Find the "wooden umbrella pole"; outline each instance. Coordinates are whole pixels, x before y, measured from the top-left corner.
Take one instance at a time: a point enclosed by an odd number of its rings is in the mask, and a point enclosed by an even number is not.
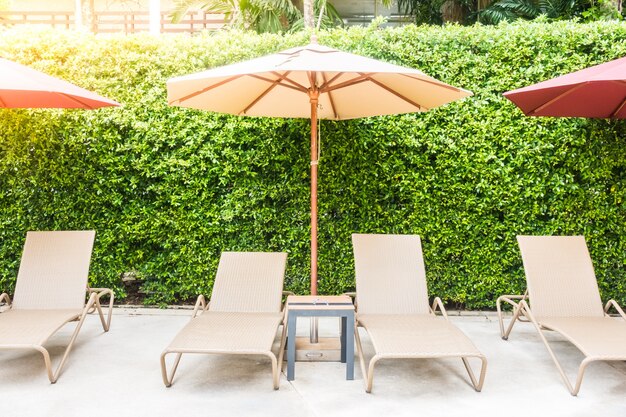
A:
[[[315,87],[309,90],[311,109],[311,161],[310,165],[311,173],[311,295],[317,295],[317,283],[318,279],[317,270],[318,265],[317,260],[317,251],[318,247],[317,240],[317,222],[318,218],[317,209],[317,185],[318,161],[317,115],[319,92]],[[318,321],[316,317],[312,317],[310,323],[310,343],[314,344],[319,342],[318,335]],[[314,77],[311,82],[314,85]]]
[[[317,185],[318,163],[317,123],[317,113],[319,93],[316,88],[309,91],[311,107],[311,164],[310,168],[311,172],[311,295],[317,295],[317,284],[318,278],[317,271],[318,267],[317,256],[318,249],[317,238]]]

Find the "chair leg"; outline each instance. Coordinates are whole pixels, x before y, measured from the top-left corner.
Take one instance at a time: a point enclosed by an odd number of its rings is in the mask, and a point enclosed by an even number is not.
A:
[[[358,327],[355,322],[355,327],[354,332],[361,370],[363,377],[365,385],[365,389],[367,393],[371,393],[373,384],[373,377],[374,369],[376,362],[382,358],[375,354],[372,358],[369,363],[368,369],[366,372],[365,360],[361,341],[359,332]]]
[[[95,305],[99,315],[100,319],[104,332],[108,332],[110,328],[110,325],[112,317],[112,309],[114,301],[114,294],[110,291],[110,300],[109,298],[107,317],[105,321],[104,313],[98,296],[96,299]]]
[[[373,384],[373,380],[374,368],[375,364],[382,358],[377,355],[373,355],[375,356],[370,360],[368,369],[367,378],[366,392],[371,394]]]
[[[109,331],[112,315],[112,309],[114,301],[114,295],[113,291],[107,288],[88,288],[89,293],[95,296],[94,303],[88,312],[90,314],[97,310],[104,331],[107,332]],[[100,302],[100,298],[106,295],[110,296],[109,297],[108,308],[108,313],[106,319]]]
[[[364,381],[365,385],[365,389],[367,393],[371,393],[373,384],[373,375],[374,367],[377,361],[382,358],[376,355],[370,360],[368,370],[366,370],[365,361],[360,335],[358,331],[358,326],[355,325],[355,332],[354,330],[356,344],[359,357],[360,366]]]
[[[52,384],[56,383],[72,349],[79,332],[81,329],[87,315],[86,311],[90,308],[88,304],[80,318],[72,335],[59,364],[53,373],[51,359],[48,351],[42,346],[34,346],[35,349],[42,353],[48,376],[49,379]]]
[[[34,348],[42,353],[44,361],[46,368],[48,378],[51,384],[55,384],[57,379],[54,374],[49,353],[43,346],[38,346]]]
[[[525,316],[530,320],[536,329],[542,341],[546,347],[550,356],[555,364],[563,381],[571,394],[575,397],[578,393],[581,385],[585,370],[588,364],[594,360],[593,358],[586,358],[581,362],[575,386],[571,384],[555,354],[549,344],[539,324],[535,319],[529,308],[525,302],[522,302]]]
[[[286,323],[283,323],[283,327],[281,336],[281,340],[279,349],[278,360],[278,364],[280,372],[282,372],[284,356],[284,353],[287,335],[287,327]]]
[[[484,383],[484,379],[486,374],[487,362],[486,358],[483,356],[477,356],[481,361],[481,369],[478,381],[469,363],[468,358],[464,357],[461,358],[464,365],[467,371],[474,388],[477,392],[481,392]]]
[[[355,328],[354,333],[357,350],[358,356],[359,354],[359,359],[362,375],[365,384],[366,392],[367,390],[367,374],[368,376],[366,369],[364,356],[361,342],[360,335],[358,330],[358,326],[355,325]]]
[[[572,386],[555,354],[550,346],[541,329],[539,326],[536,326],[541,339],[546,347],[548,352],[557,368],[558,371],[563,381],[570,392],[574,396],[576,396],[581,382],[584,371],[584,367],[579,374],[579,381],[577,389]]]
[[[581,363],[579,367],[579,369],[576,381],[574,388],[575,389],[571,392],[573,396],[577,396],[581,386],[583,377],[587,366],[595,359],[585,358]]]
[[[161,355],[160,361],[161,363],[162,378],[164,383],[166,387],[171,387],[173,380],[175,374],[181,359],[183,353],[177,352],[172,369],[170,374],[168,376],[165,358],[168,353],[174,353],[166,350]]]
[[[279,388],[279,384],[280,374],[278,366],[277,358],[276,357],[272,352],[269,352],[265,355],[270,358],[272,367],[272,372],[273,386],[274,390],[278,390]]]
[[[521,305],[512,301],[505,296],[502,296],[497,299],[496,306],[500,330],[501,337],[503,340],[507,340],[511,332],[516,321],[520,318],[522,311]],[[504,320],[501,307],[501,301],[505,301],[513,306],[513,316],[505,331],[504,324]]]
[[[514,325],[519,318],[521,313],[521,309],[522,308],[519,307],[515,308],[513,316],[506,330],[502,335],[502,339],[504,340],[508,340],[508,338],[512,330]]]
[[[586,358],[581,362],[577,376],[577,378],[574,386],[573,387],[563,368],[542,332],[540,328],[538,328],[538,331],[542,340],[548,351],[560,374],[562,379],[572,396],[577,396],[581,386],[584,373],[588,364],[595,359],[590,358]]]
[[[279,349],[278,358],[271,352],[267,353],[267,356],[271,359],[272,366],[273,386],[275,390],[279,390],[280,380],[280,375],[282,371],[284,352],[286,340],[287,332],[287,327],[286,323],[282,323],[283,328],[281,334]]]

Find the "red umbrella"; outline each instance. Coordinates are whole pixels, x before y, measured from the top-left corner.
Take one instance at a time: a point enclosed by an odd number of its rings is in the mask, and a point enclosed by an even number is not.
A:
[[[606,63],[591,67],[536,84],[504,93],[505,97],[517,105],[528,116],[584,117],[591,118],[612,118],[621,119],[626,118],[626,57]]]
[[[0,107],[9,108],[70,108],[93,109],[109,106],[119,106],[119,103],[67,82],[6,59],[0,58]]]

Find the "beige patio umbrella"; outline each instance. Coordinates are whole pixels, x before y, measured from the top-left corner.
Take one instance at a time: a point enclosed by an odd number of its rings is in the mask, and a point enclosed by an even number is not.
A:
[[[470,91],[454,87],[437,80],[416,69],[407,68],[340,51],[317,44],[316,38],[312,37],[310,44],[263,57],[184,76],[172,78],[167,82],[168,101],[170,105],[194,108],[238,115],[295,118],[311,118],[311,294],[317,294],[317,183],[318,149],[317,119],[343,120],[364,117],[425,111],[470,95]]]

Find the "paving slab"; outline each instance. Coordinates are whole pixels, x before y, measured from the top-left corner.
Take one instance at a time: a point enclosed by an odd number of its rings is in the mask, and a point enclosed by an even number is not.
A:
[[[203,414],[214,416],[423,416],[486,416],[502,412],[509,416],[581,416],[626,417],[626,362],[594,363],[588,369],[578,398],[569,394],[547,352],[531,325],[523,322],[517,325],[508,341],[500,340],[497,319],[491,314],[454,315],[450,319],[461,328],[487,357],[489,362],[483,393],[474,392],[460,360],[385,360],[376,365],[373,392],[366,394],[359,366],[355,362],[355,381],[345,381],[345,365],[333,362],[297,362],[295,381],[288,382],[283,373],[278,392],[272,389],[270,361],[264,357],[229,355],[184,355],[172,387],[166,388],[162,383],[159,364],[160,353],[189,319],[189,309],[165,310],[118,308],[115,312],[110,333],[103,333],[97,317],[88,317],[64,371],[56,384],[49,384],[40,354],[0,350],[0,414],[12,417],[77,416],[193,416]],[[582,357],[576,348],[555,334],[548,333],[549,338],[566,371],[573,376]],[[69,324],[48,342],[55,365],[60,358],[72,330]],[[320,319],[320,337],[338,336],[339,319]],[[372,357],[373,351],[366,333],[361,329],[366,358]],[[307,336],[308,320],[299,320],[298,335]]]

